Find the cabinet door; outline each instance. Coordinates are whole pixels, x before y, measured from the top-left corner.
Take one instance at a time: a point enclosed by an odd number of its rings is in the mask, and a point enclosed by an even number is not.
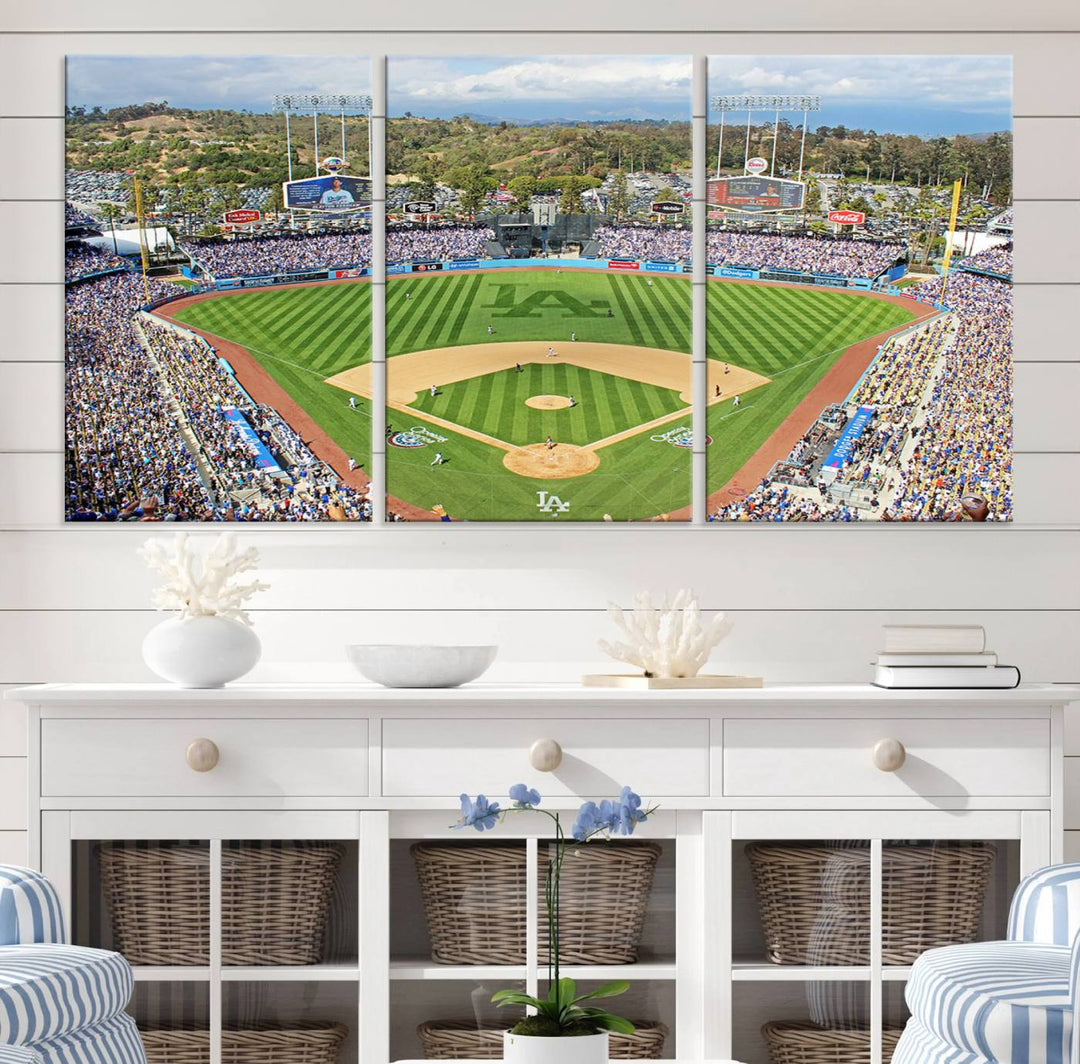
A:
[[[603,1005],[635,1023],[635,1034],[612,1041],[613,1058],[674,1058],[678,1039],[676,988],[679,932],[676,926],[676,884],[685,873],[678,816],[660,811],[638,828],[633,838],[588,842],[568,851],[563,867],[556,952],[545,899],[546,873],[554,856],[551,821],[539,814],[509,816],[492,832],[451,831],[452,814],[392,814],[389,875],[390,1019],[390,1060],[411,1060],[434,1056],[470,1059],[502,1055],[502,1033],[525,1014],[522,1008],[498,1008],[491,1000],[495,991],[510,988],[546,995],[558,953],[560,977],[572,977],[583,994],[613,980],[628,980],[630,990]],[[574,811],[559,814],[573,822]]]
[[[131,962],[137,988],[129,1006],[156,1059],[192,1059],[218,1064],[243,1048],[266,1057],[303,1059],[320,1046],[343,1064],[386,1057],[361,1052],[361,993],[366,984],[360,964],[361,878],[385,868],[385,831],[380,844],[364,837],[359,813],[260,812],[205,813],[189,812],[81,812],[43,815],[45,869],[67,893],[72,939],[76,944],[118,950]],[[367,959],[376,977],[385,982],[386,963],[373,950]]]
[[[706,1056],[763,1064],[787,1057],[810,1044],[867,1064],[887,1064],[907,1017],[902,992],[916,957],[932,947],[1004,937],[1010,897],[1023,874],[1049,861],[1049,812],[761,812],[705,813],[706,893],[721,898],[720,917],[706,932],[706,996],[716,1002],[715,1020],[706,1024]]]

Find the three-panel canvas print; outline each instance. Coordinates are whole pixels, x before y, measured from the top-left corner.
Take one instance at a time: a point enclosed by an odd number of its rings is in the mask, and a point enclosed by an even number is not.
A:
[[[369,56],[71,56],[67,63],[65,254],[66,300],[66,519],[74,521],[369,521],[376,512],[390,521],[689,522],[696,477],[703,477],[708,521],[999,521],[1011,519],[1012,60],[999,56],[710,56],[704,157],[693,156],[694,61],[688,55],[614,55],[391,56],[386,63],[384,123]],[[374,463],[385,469],[385,499],[372,494]],[[695,230],[706,255],[694,263]]]

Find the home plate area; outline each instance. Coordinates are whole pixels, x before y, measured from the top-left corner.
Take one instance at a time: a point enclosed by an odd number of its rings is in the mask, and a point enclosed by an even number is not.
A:
[[[387,407],[433,425],[467,436],[504,451],[503,466],[515,474],[536,479],[563,479],[585,475],[600,467],[603,448],[691,417],[691,358],[684,352],[616,344],[557,341],[523,341],[486,343],[412,352],[387,359]],[[709,403],[724,400],[768,382],[768,378],[734,365],[709,362]],[[327,383],[358,395],[373,398],[372,365],[361,365],[327,378]]]

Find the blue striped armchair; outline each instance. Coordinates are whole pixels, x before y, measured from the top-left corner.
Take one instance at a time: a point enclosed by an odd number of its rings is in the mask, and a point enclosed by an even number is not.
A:
[[[66,945],[62,911],[55,889],[39,872],[0,864],[0,1064],[147,1064],[144,1051],[133,1019],[124,1010],[132,994],[132,973],[125,959],[115,952]]]
[[[1005,940],[939,948],[927,951],[917,959],[905,993],[911,1015],[894,1054],[892,1064],[1071,1064],[1071,1047],[1080,958],[1080,862],[1042,869],[1024,878],[1013,897]]]

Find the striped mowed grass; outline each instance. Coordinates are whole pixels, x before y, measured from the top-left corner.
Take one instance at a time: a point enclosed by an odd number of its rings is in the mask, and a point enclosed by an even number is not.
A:
[[[628,275],[580,270],[506,269],[487,272],[392,276],[387,283],[387,356],[447,346],[515,340],[569,341],[573,332],[581,340],[689,351],[691,287],[686,277]],[[851,344],[906,323],[913,316],[900,307],[855,293],[716,282],[708,283],[707,356],[760,372],[771,382],[745,394],[736,411],[728,400],[709,407],[709,487],[721,485],[744,463]],[[324,383],[327,377],[370,360],[370,286],[364,282],[350,282],[228,294],[183,308],[176,319],[243,345],[325,430],[364,466],[371,451],[367,400],[359,397],[354,411],[340,389]],[[452,515],[480,520],[537,519],[534,488],[552,485],[506,472],[498,449],[447,430],[453,470],[431,471],[425,450],[394,452],[388,474],[391,493],[422,506],[448,502],[447,486],[454,480]],[[643,434],[605,450],[600,470],[574,481],[574,519],[647,517],[689,501],[688,455]],[[509,442],[535,442],[548,434],[543,428],[503,426],[510,413],[545,416],[513,400],[495,402],[485,376],[443,390],[459,407],[460,421]],[[607,415],[614,430],[650,420],[658,404],[667,410],[670,396],[648,384]],[[521,382],[536,394],[590,394],[584,376],[564,384]],[[602,381],[607,392],[633,382],[612,378]],[[609,435],[601,427],[585,441]],[[414,405],[422,420],[425,396]],[[592,374],[564,364],[559,370]],[[553,411],[560,418],[574,411]]]
[[[549,435],[561,442],[581,446],[685,408],[679,392],[565,363],[550,364],[526,363],[518,373],[513,370],[495,372],[440,387],[435,397],[421,391],[412,407],[509,443],[521,446],[543,441]],[[575,407],[546,411],[527,406],[526,399],[543,395],[574,397]]]
[[[584,269],[556,271],[552,269],[521,268],[470,274],[397,275],[387,279],[387,356],[474,343],[539,340],[557,344],[569,341],[573,333],[579,341],[634,345],[690,352],[690,285],[682,278],[657,276],[649,286],[646,278]]]

